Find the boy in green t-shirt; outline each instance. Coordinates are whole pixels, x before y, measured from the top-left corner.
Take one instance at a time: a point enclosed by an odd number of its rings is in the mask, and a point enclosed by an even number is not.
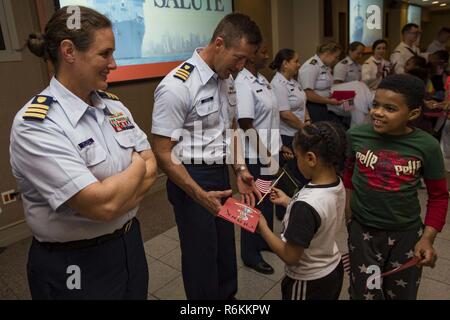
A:
[[[409,126],[409,122],[418,118],[421,112],[425,89],[422,81],[414,76],[404,74],[391,76],[384,79],[377,90],[371,112],[372,123],[348,130],[349,152],[344,177],[344,181],[347,191],[347,217],[351,219],[348,225],[351,270],[350,293],[352,299],[400,299],[405,300],[416,299],[422,271],[419,267],[428,266],[434,267],[437,257],[433,244],[437,233],[442,231],[446,218],[448,206],[448,196],[443,159],[439,144],[432,136],[421,130]],[[412,267],[383,279],[380,289],[368,284],[372,266],[378,266],[382,273],[393,270],[415,257],[421,258],[418,267]],[[417,192],[422,177],[426,183],[428,195],[427,211],[424,226],[420,216],[421,210]]]

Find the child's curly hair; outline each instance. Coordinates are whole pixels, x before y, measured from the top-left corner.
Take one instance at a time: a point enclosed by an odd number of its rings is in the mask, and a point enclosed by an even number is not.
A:
[[[333,122],[319,122],[306,126],[297,132],[294,141],[294,148],[301,151],[303,153],[312,152],[326,164],[334,167],[337,172],[341,172],[343,169],[347,145],[346,133],[342,126]]]

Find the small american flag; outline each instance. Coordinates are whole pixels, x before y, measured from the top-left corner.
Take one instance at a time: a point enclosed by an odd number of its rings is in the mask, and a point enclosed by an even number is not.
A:
[[[344,267],[344,271],[349,275],[350,275],[351,268],[350,263],[350,258],[349,253],[347,253],[342,255],[342,262]]]
[[[258,190],[264,195],[270,192],[271,190],[272,185],[273,181],[270,181],[259,179],[258,178],[255,182],[255,184]]]

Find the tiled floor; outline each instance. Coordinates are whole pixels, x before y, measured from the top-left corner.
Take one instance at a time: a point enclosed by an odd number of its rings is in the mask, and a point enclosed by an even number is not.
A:
[[[146,230],[143,226],[143,235],[145,242],[145,247],[150,273],[149,289],[148,298],[154,300],[184,300],[185,296],[181,274],[180,249],[177,231],[171,216],[170,208],[166,203],[161,204],[166,195],[162,193],[155,196],[159,199],[158,216],[166,219],[155,219],[155,211],[152,205],[150,214],[142,213],[151,207],[144,205],[140,215],[142,224],[163,220],[170,221],[159,222],[160,226],[153,226],[151,230]],[[26,239],[12,246],[0,253],[0,299],[30,299],[25,273],[26,257],[30,239]],[[283,263],[273,253],[263,252],[264,257],[276,270],[274,275],[263,275],[245,267],[238,257],[238,264],[239,272],[238,276],[239,290],[236,298],[242,300],[248,299],[277,300],[281,298],[280,283],[283,276]],[[450,220],[444,230],[438,237],[435,247],[439,255],[438,265],[435,269],[425,269],[419,293],[418,299],[441,299],[450,300],[450,231]],[[342,230],[339,236],[338,243],[342,251],[346,252],[346,231]],[[348,299],[347,291],[348,285],[348,280],[346,277],[340,299]],[[239,258],[240,239],[239,232],[236,232],[236,243],[237,253]],[[281,225],[277,222],[274,229],[279,231]],[[424,195],[421,191],[421,198],[424,206]],[[168,231],[158,234],[161,228]],[[152,203],[156,198],[148,199]]]

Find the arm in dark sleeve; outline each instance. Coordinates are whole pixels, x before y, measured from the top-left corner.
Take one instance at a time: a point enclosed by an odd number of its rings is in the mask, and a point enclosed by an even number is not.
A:
[[[309,248],[310,244],[321,224],[321,219],[319,215],[316,210],[307,203],[299,201],[295,203],[291,209],[290,213],[289,222],[287,228],[284,233],[284,236],[287,241],[304,248]]]

